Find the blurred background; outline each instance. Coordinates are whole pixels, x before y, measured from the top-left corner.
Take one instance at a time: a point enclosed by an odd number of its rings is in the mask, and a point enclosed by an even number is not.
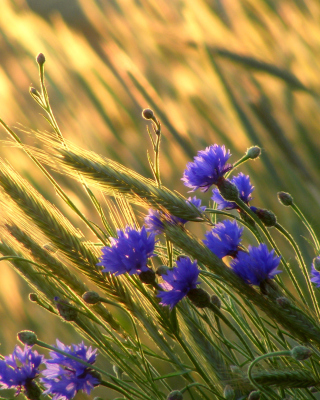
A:
[[[39,89],[38,73],[35,57],[40,52],[45,54],[46,83],[54,113],[65,138],[81,146],[118,161],[146,176],[151,177],[146,154],[147,150],[152,151],[147,134],[146,123],[141,116],[142,109],[150,106],[162,123],[163,133],[161,160],[162,179],[166,186],[187,196],[187,191],[180,181],[186,164],[200,150],[213,143],[224,144],[231,149],[233,162],[240,158],[251,145],[259,145],[263,151],[260,160],[248,163],[240,170],[249,173],[255,188],[253,205],[273,209],[281,223],[292,233],[299,244],[309,265],[315,255],[306,230],[293,212],[279,204],[276,193],[281,190],[290,192],[317,232],[320,233],[320,56],[320,4],[317,0],[47,0],[0,0],[0,116],[29,145],[40,145],[31,131],[45,131],[50,129],[39,108],[28,93],[30,85]],[[19,276],[2,261],[0,271],[0,343],[0,353],[5,354],[12,351],[16,342],[15,333],[23,329],[36,330],[40,338],[52,344],[57,336],[66,343],[77,342],[67,325],[48,315],[28,300],[29,288]],[[20,149],[8,145],[6,132],[2,129],[0,155],[5,159],[72,220],[77,227],[84,228],[54,193],[53,189]],[[63,177],[58,178],[69,195],[91,220],[98,222],[97,216],[81,188]],[[274,234],[292,268],[296,268],[295,256],[282,238]],[[202,198],[210,200],[210,193]]]

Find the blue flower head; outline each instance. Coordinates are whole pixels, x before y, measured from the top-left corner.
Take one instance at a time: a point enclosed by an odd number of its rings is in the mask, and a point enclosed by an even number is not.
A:
[[[100,259],[101,261],[96,265],[105,267],[101,272],[109,272],[118,275],[127,273],[131,275],[137,273],[144,271],[148,271],[147,262],[150,257],[154,256],[155,240],[155,235],[153,232],[148,236],[146,228],[144,227],[140,230],[135,230],[134,228],[127,226],[125,231],[117,230],[118,238],[111,238],[111,247],[106,246],[102,248],[102,255]]]
[[[232,164],[226,164],[231,155],[229,150],[227,151],[224,146],[220,146],[216,144],[206,148],[205,150],[199,151],[193,162],[188,163],[184,172],[182,180],[186,186],[192,189],[191,191],[201,188],[203,192],[207,191],[211,185],[216,184],[221,177],[228,171],[232,169]]]
[[[100,380],[90,368],[66,356],[53,351],[49,353],[51,358],[50,360],[46,360],[46,369],[41,373],[45,376],[41,380],[47,390],[43,393],[53,395],[53,400],[69,400],[73,398],[79,390],[83,390],[85,393],[90,394],[91,390],[100,383]],[[66,346],[57,339],[57,348],[92,365],[93,365],[96,359],[96,349],[94,350],[90,347],[85,346],[83,342],[78,345]]]
[[[244,229],[239,227],[236,221],[225,220],[215,225],[215,226],[211,231],[206,234],[206,238],[203,242],[217,257],[222,258],[228,255],[233,257],[237,255],[239,245],[241,241],[241,237]]]
[[[21,389],[27,389],[26,385],[30,385],[32,381],[39,373],[39,366],[44,361],[44,357],[36,352],[38,351],[32,351],[30,346],[26,346],[23,350],[18,346],[16,346],[12,354],[8,356],[6,356],[4,360],[0,360],[0,384],[3,389],[12,388],[16,388],[18,393],[20,393]]]
[[[145,223],[147,227],[147,231],[158,235],[164,232],[165,227],[161,219],[164,215],[162,211],[150,209],[148,214],[145,218]],[[183,225],[188,222],[188,220],[171,215],[166,215],[166,219],[171,223],[175,225],[181,224]],[[202,213],[206,208],[205,206],[201,206],[201,200],[194,196],[193,198],[189,197],[187,200],[187,204],[190,203],[197,207]]]
[[[251,185],[250,178],[247,174],[247,176],[242,173],[240,173],[231,179],[231,182],[237,186],[239,193],[239,198],[243,201],[248,205],[252,198],[251,194],[255,187]],[[237,209],[238,207],[236,203],[227,201],[221,196],[218,189],[214,189],[212,198],[217,204],[218,210],[227,209]]]
[[[230,264],[234,272],[247,283],[258,286],[267,279],[273,279],[275,275],[283,271],[276,270],[279,265],[281,257],[274,257],[275,250],[272,250],[269,252],[267,247],[265,244],[261,244],[257,247],[248,246],[248,253],[240,251],[237,256]]]
[[[318,269],[320,264],[320,255],[313,260],[311,267],[311,282],[315,283],[316,287],[320,288],[320,272],[316,269],[316,265]]]
[[[196,261],[192,262],[188,257],[184,257],[176,262],[177,266],[167,271],[167,275],[162,275],[162,277],[165,282],[159,285],[164,289],[168,291],[160,291],[157,296],[161,299],[160,304],[164,306],[169,305],[171,309],[181,300],[188,294],[190,290],[195,289],[197,284],[199,284],[198,280],[199,270]]]

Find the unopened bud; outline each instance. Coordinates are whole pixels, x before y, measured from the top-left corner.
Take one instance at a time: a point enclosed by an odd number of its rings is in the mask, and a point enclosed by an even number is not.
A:
[[[183,396],[181,392],[177,390],[173,391],[168,395],[168,396],[166,400],[183,400]]]
[[[46,60],[44,55],[43,53],[39,53],[37,57],[36,58],[37,62],[39,65],[43,65],[44,64]]]
[[[283,192],[278,192],[277,194],[279,202],[285,206],[292,206],[294,202],[293,203],[293,198],[289,193]]]
[[[193,288],[195,289],[191,289],[188,293],[187,296],[190,300],[196,307],[201,308],[209,307],[211,303],[210,300],[210,296],[204,289],[198,288]]]
[[[39,92],[33,87],[30,87],[29,90],[30,94],[35,96],[38,97],[40,96]]]
[[[168,271],[170,268],[164,265],[161,265],[161,266],[157,268],[156,273],[159,276],[166,275]]]
[[[226,385],[224,389],[224,393],[223,394],[225,399],[228,400],[233,400],[235,396],[235,394],[234,390],[230,385]]]
[[[261,148],[257,146],[254,146],[247,149],[247,154],[246,152],[247,156],[251,159],[254,159],[259,157],[261,153]]]
[[[156,275],[154,271],[150,269],[146,271],[142,271],[139,275],[139,279],[140,279],[142,283],[149,284],[154,284],[156,283],[155,279]]]
[[[290,355],[296,360],[298,361],[302,361],[308,359],[313,353],[314,352],[310,349],[306,347],[302,346],[296,346],[290,351]]]
[[[212,295],[211,298],[211,303],[215,306],[220,309],[221,307],[221,301],[218,296],[214,295]]]
[[[253,206],[251,206],[250,209],[256,214],[266,227],[272,227],[276,225],[277,221],[277,219],[275,215],[272,211],[265,209],[258,208]]]
[[[37,337],[35,333],[31,331],[26,330],[18,333],[17,336],[21,343],[31,346],[32,346],[37,343]]]
[[[142,115],[144,119],[149,120],[154,118],[154,114],[153,110],[152,110],[148,108],[147,108],[142,111]]]
[[[78,312],[68,301],[59,299],[57,296],[54,300],[55,300],[57,304],[57,308],[60,316],[66,321],[75,321],[78,315]]]
[[[89,304],[97,304],[100,300],[100,296],[97,292],[93,291],[88,291],[83,294],[82,297],[85,302]]]
[[[217,185],[220,193],[224,200],[231,201],[233,202],[239,199],[239,193],[238,189],[236,185],[230,181],[222,177],[218,181]]]
[[[260,400],[261,395],[260,392],[261,391],[253,391],[249,394],[248,399],[249,400]]]
[[[29,296],[29,300],[32,302],[37,302],[38,300],[38,295],[35,293],[30,293]]]
[[[320,256],[319,256],[313,259],[313,265],[316,271],[320,271]]]

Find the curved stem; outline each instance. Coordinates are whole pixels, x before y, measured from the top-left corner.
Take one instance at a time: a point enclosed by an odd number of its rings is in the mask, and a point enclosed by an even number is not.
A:
[[[319,241],[312,227],[304,215],[301,211],[296,204],[292,203],[291,207],[299,217],[302,221],[308,230],[315,244],[318,254],[320,254],[320,246]]]

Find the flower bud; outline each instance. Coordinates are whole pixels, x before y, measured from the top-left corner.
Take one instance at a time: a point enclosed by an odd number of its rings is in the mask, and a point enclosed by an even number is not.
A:
[[[142,271],[139,275],[139,279],[140,279],[142,283],[149,284],[154,284],[156,283],[155,279],[156,275],[154,271],[150,269],[147,271]]]
[[[313,353],[314,352],[310,349],[306,347],[302,346],[296,346],[290,351],[290,355],[296,360],[298,361],[302,361],[308,359]]]
[[[168,395],[168,396],[166,400],[183,400],[183,396],[181,392],[177,390],[173,391]]]
[[[32,302],[38,302],[38,295],[35,293],[30,293],[29,296],[29,300]]]
[[[254,159],[259,157],[261,153],[261,148],[257,146],[254,146],[247,149],[247,154],[246,152],[247,156],[251,159]]]
[[[162,265],[156,270],[156,274],[160,276],[165,275],[166,275],[168,271],[170,268],[164,265]]]
[[[190,300],[196,307],[201,308],[209,307],[211,303],[210,300],[210,296],[204,289],[198,288],[193,288],[195,289],[191,289],[188,293],[187,296]]]
[[[214,295],[212,295],[211,298],[211,303],[216,306],[216,307],[220,309],[221,307],[221,301],[218,296]]]
[[[253,206],[251,206],[250,209],[256,214],[266,227],[272,227],[276,225],[277,221],[277,219],[275,215],[272,211],[265,209],[258,208]]]
[[[38,91],[33,87],[30,87],[29,90],[30,94],[36,96],[36,97],[40,97],[40,95]]]
[[[100,300],[100,296],[97,292],[93,291],[86,291],[82,296],[83,299],[86,303],[91,304],[97,304]]]
[[[36,59],[38,64],[41,65],[43,65],[44,64],[46,60],[44,55],[43,53],[39,53]]]
[[[261,391],[253,391],[249,394],[248,399],[249,400],[260,400],[261,395],[260,392]]]
[[[320,271],[320,256],[316,257],[313,260],[313,265],[316,271]]]
[[[223,198],[228,201],[233,201],[233,202],[239,199],[239,193],[238,189],[236,185],[230,181],[222,177],[218,181],[217,185],[220,193]]]
[[[293,198],[289,193],[283,192],[278,192],[277,194],[279,202],[285,206],[292,206],[294,202],[293,203]]]
[[[225,399],[228,400],[233,400],[235,397],[235,393],[233,389],[230,385],[226,385],[224,389],[224,393],[223,394]]]
[[[154,114],[153,110],[152,110],[148,108],[147,108],[142,111],[142,115],[144,119],[149,120],[154,118]]]
[[[55,297],[54,301],[55,300],[57,304],[57,308],[60,316],[66,321],[72,322],[70,321],[75,321],[78,315],[78,312],[68,301],[59,299],[58,297]]]
[[[35,333],[31,331],[26,330],[18,333],[17,336],[21,343],[31,346],[32,346],[37,343],[37,337]]]

